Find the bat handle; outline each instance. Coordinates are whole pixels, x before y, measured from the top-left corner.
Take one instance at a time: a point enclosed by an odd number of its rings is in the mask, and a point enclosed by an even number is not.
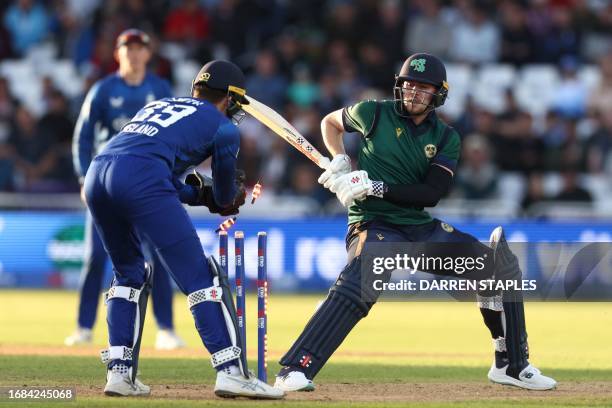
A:
[[[322,169],[325,170],[328,168],[331,162],[330,159],[324,156],[322,156],[318,161],[316,164]]]

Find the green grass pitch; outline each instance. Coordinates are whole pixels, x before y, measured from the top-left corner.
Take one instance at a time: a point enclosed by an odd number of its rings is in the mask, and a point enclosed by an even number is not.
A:
[[[559,389],[549,392],[530,392],[490,384],[485,377],[492,358],[491,341],[475,304],[452,302],[384,302],[376,305],[369,316],[359,324],[316,379],[318,390],[307,394],[291,394],[287,400],[278,402],[255,402],[247,400],[220,400],[213,397],[214,372],[195,330],[183,295],[175,296],[175,321],[177,332],[188,342],[188,348],[174,352],[157,352],[152,349],[156,330],[151,307],[148,312],[141,355],[141,379],[152,387],[152,396],[141,399],[120,399],[104,397],[101,393],[104,382],[104,368],[97,356],[97,350],[104,347],[106,341],[105,308],[100,305],[99,320],[94,332],[94,345],[74,348],[63,347],[63,339],[74,329],[76,314],[76,293],[63,291],[30,291],[2,290],[0,298],[0,386],[69,386],[77,388],[77,401],[63,403],[19,402],[17,406],[101,406],[151,407],[250,406],[339,407],[343,406],[368,407],[394,406],[451,407],[612,406],[612,303],[527,303],[526,308],[532,363],[559,381]],[[269,376],[271,382],[278,367],[276,361],[289,347],[324,296],[289,296],[272,294],[269,300]],[[247,303],[248,353],[252,359],[256,354],[256,298],[252,293]],[[0,401],[0,408],[11,405]]]

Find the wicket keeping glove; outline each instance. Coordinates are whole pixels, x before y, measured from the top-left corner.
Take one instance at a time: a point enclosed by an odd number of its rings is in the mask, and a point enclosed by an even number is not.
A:
[[[355,200],[362,200],[369,196],[374,196],[379,198],[383,198],[384,192],[384,183],[381,181],[370,181],[367,171],[359,170],[348,173],[337,178],[333,184],[331,190],[336,192],[337,197],[342,204],[346,207],[350,206]]]
[[[331,188],[335,180],[339,177],[350,172],[351,170],[351,162],[349,157],[345,154],[336,154],[325,171],[321,175],[318,179],[318,183],[323,185],[325,188],[329,189],[334,193],[336,192]]]
[[[197,198],[189,205],[196,206],[204,206],[208,207],[211,213],[218,213],[223,216],[233,215],[239,212],[238,208],[245,203],[246,197],[246,190],[244,185],[245,177],[245,173],[241,170],[237,169],[235,183],[236,183],[237,191],[232,204],[226,207],[221,207],[217,205],[214,199],[213,184],[213,179],[201,174],[194,170],[193,173],[188,174],[185,179],[185,184],[196,187],[197,193]]]

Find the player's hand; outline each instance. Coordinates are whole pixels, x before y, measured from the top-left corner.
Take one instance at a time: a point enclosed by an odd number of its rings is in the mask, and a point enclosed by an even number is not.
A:
[[[336,179],[330,189],[331,190],[336,192],[337,197],[342,204],[346,207],[350,206],[355,200],[361,200],[365,198],[372,187],[372,183],[369,178],[367,172],[363,170],[359,170],[348,173],[341,176]]]
[[[318,180],[318,183],[329,189],[333,193],[337,192],[331,188],[338,177],[348,173],[351,171],[351,162],[349,157],[345,154],[336,154],[325,171],[321,175]]]
[[[231,205],[219,210],[218,213],[223,216],[227,216],[232,215],[239,213],[239,208],[245,203],[247,195],[245,185],[246,176],[244,170],[237,169],[236,172],[235,180],[237,191],[233,201]]]
[[[186,176],[185,180],[185,184],[195,187],[197,191],[197,196],[194,201],[189,203],[189,205],[196,206],[204,206],[208,207],[211,202],[214,203],[213,194],[213,187],[212,189],[213,182],[212,178],[201,174],[194,170],[194,171]]]

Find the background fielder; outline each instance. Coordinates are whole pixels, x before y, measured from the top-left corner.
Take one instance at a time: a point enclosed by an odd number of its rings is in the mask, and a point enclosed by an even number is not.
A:
[[[115,57],[119,65],[118,71],[95,83],[89,92],[81,110],[80,116],[75,129],[73,141],[73,160],[75,170],[82,184],[91,160],[122,127],[133,116],[146,104],[156,99],[171,96],[170,86],[166,81],[147,71],[146,66],[151,57],[150,40],[147,34],[137,29],[130,29],[121,33],[116,40]],[[98,234],[93,226],[91,216],[88,211],[85,228],[85,253],[79,288],[78,327],[65,341],[66,346],[91,342],[91,332],[95,323],[101,287],[108,258]],[[153,307],[158,329],[155,346],[159,349],[172,349],[184,346],[184,342],[174,332],[172,302],[173,290],[168,275],[146,239],[142,241],[145,257],[153,268]]]

